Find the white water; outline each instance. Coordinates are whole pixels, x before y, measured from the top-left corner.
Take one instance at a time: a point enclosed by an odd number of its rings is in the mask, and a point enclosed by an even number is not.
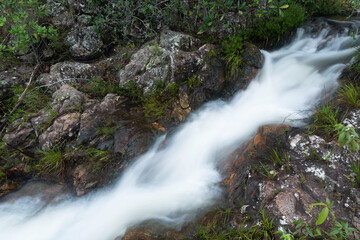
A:
[[[334,90],[337,85],[336,80],[341,72],[356,50],[349,48],[354,41],[346,34],[328,37],[328,31],[324,30],[315,38],[310,37],[301,28],[292,44],[273,53],[263,52],[266,59],[263,69],[247,90],[239,93],[228,103],[217,101],[208,104],[190,118],[168,142],[165,148],[158,148],[165,138],[160,138],[153,148],[137,160],[124,174],[112,190],[104,191],[79,199],[69,200],[55,206],[49,206],[41,210],[42,202],[33,198],[24,198],[15,202],[0,205],[0,239],[13,240],[68,240],[72,239],[83,240],[111,240],[125,232],[127,228],[148,219],[158,219],[171,222],[180,222],[185,217],[201,208],[211,206],[222,193],[217,184],[222,179],[216,168],[218,161],[232,150],[242,141],[248,140],[256,131],[259,126],[271,123],[288,122],[292,119],[304,117],[304,111],[312,109],[321,96]],[[318,52],[318,46],[324,43],[328,44]]]

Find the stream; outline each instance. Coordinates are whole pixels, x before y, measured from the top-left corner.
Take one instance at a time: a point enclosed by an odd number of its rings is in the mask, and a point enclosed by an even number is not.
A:
[[[166,136],[160,137],[149,151],[140,157],[125,171],[111,190],[100,190],[80,198],[66,197],[49,205],[39,196],[25,196],[10,202],[0,203],[0,239],[13,240],[67,240],[71,239],[84,240],[112,240],[124,234],[128,228],[147,220],[154,219],[167,223],[180,224],[186,219],[193,219],[200,210],[215,205],[223,193],[218,184],[223,178],[217,169],[222,160],[243,142],[249,140],[256,132],[259,126],[267,124],[284,123],[301,125],[303,119],[309,116],[321,99],[333,93],[338,86],[337,79],[356,52],[353,47],[355,42],[350,35],[350,27],[357,27],[360,22],[351,22],[321,21],[317,27],[311,26],[298,29],[296,35],[291,43],[278,50],[272,52],[262,51],[265,57],[264,67],[246,90],[238,93],[228,102],[218,100],[206,104],[199,110],[191,114],[185,123],[164,143]]]

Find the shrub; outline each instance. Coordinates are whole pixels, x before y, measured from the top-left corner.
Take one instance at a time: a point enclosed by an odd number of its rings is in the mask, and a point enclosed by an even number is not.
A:
[[[292,4],[285,9],[281,9],[281,6],[274,10],[269,12],[269,19],[265,21],[261,21],[255,24],[248,32],[249,38],[253,41],[257,42],[261,42],[266,41],[266,42],[273,41],[278,41],[284,35],[290,33],[294,29],[302,24],[305,19],[305,8],[300,5],[296,4]],[[280,9],[282,13],[280,15]]]
[[[57,31],[51,26],[42,25],[39,21],[47,15],[44,3],[43,5],[39,0],[30,0],[26,1],[18,0],[8,0],[0,2],[0,27],[3,27],[3,36],[0,36],[0,52],[8,52],[13,53],[16,51],[20,53],[27,53],[30,51],[35,53],[37,50],[37,46],[42,40],[47,38],[54,41],[57,37]]]
[[[344,13],[344,10],[347,3],[343,0],[298,0],[296,1],[304,6],[305,6],[308,12],[311,16],[324,16],[342,14]]]

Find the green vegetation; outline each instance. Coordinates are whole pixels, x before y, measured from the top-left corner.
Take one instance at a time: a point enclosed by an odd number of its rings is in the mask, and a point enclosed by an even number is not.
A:
[[[360,107],[360,88],[357,84],[349,83],[350,84],[343,85],[339,91],[339,96],[341,100],[351,107],[358,108]]]
[[[336,132],[337,130],[338,139],[338,143],[339,143],[341,147],[345,145],[350,148],[351,151],[357,151],[360,149],[359,140],[360,142],[359,135],[358,135],[353,127],[346,126],[342,124],[336,124],[335,127]]]
[[[244,222],[239,228],[229,227],[229,224],[231,220],[232,211],[226,210],[227,211],[220,210],[213,218],[211,222],[205,226],[200,226],[197,233],[195,236],[196,239],[201,240],[222,240],[233,239],[264,240],[268,240],[273,239],[274,235],[273,232],[274,228],[273,221],[269,219],[264,210],[261,212],[262,218],[258,224],[249,227],[246,225],[250,225],[250,218],[244,221]]]
[[[357,162],[351,163],[351,169],[355,175],[355,182],[354,182],[351,184],[355,187],[360,187],[360,160],[355,161]]]
[[[269,17],[269,21],[259,21],[249,30],[247,34],[253,42],[265,42],[265,44],[272,41],[279,41],[281,37],[287,34],[290,34],[292,30],[301,25],[305,19],[305,8],[300,5],[296,4],[289,5],[281,5],[287,7],[285,8],[280,6],[270,10],[268,13]]]
[[[51,41],[56,41],[57,37],[57,31],[51,26],[39,23],[46,17],[46,6],[40,2],[42,1],[32,0],[25,1],[19,0],[8,0],[0,2],[0,27],[2,27],[2,33],[0,36],[0,52],[7,52],[12,53],[16,52],[25,53],[31,52],[36,53],[38,45],[48,39]]]
[[[51,174],[60,175],[64,172],[65,168],[65,159],[62,153],[60,148],[54,148],[47,151],[41,151],[40,149],[39,153],[43,156],[35,166],[35,170],[41,174]]]
[[[242,33],[240,34],[236,34],[232,36],[230,36],[228,40],[224,41],[222,45],[222,49],[221,54],[226,63],[230,77],[236,76],[237,75],[240,68],[244,63],[242,57],[243,51],[244,53],[243,45],[246,39],[245,35]]]
[[[48,93],[46,93],[43,89],[34,87],[30,87],[23,101],[21,106],[16,110],[12,116],[9,116],[9,125],[17,119],[22,118],[22,122],[26,122],[28,117],[39,112],[42,109],[47,106],[51,98]],[[1,102],[0,103],[0,114],[4,115],[9,113],[14,107],[25,88],[25,87],[21,86],[17,86],[11,89],[14,95],[10,98]]]
[[[297,0],[297,2],[298,2],[304,6],[305,6],[308,12],[311,16],[320,16],[337,15],[341,15],[345,14],[346,16],[347,12],[345,12],[351,8],[349,1],[341,0]]]
[[[112,159],[110,158],[110,154],[108,151],[104,151],[93,148],[88,148],[90,149],[86,149],[87,154],[89,158],[89,160],[87,168],[88,168],[94,173],[98,174],[102,173],[108,163],[110,163]]]
[[[314,117],[314,122],[312,126],[310,128],[311,132],[313,132],[322,135],[322,136],[331,137],[335,134],[336,134],[336,125],[340,123],[339,122],[338,117],[339,119],[338,109],[335,108],[331,105],[325,105],[320,108],[318,108],[317,112]]]
[[[267,165],[262,163],[261,161],[260,164],[262,168],[265,172],[261,171],[258,167],[259,166],[255,166],[256,171],[265,177],[271,180],[274,180],[278,173],[277,172],[275,169],[270,170],[267,166]]]

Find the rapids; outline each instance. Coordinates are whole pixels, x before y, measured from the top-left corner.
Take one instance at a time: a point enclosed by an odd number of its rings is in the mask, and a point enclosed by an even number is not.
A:
[[[0,239],[15,240],[67,240],[71,239],[86,240],[112,240],[116,237],[125,233],[128,228],[148,219],[155,219],[165,222],[180,223],[196,214],[199,210],[215,204],[223,192],[218,184],[222,179],[217,167],[224,158],[242,142],[250,139],[260,125],[285,122],[291,124],[301,124],[301,119],[308,116],[322,97],[332,93],[337,87],[337,79],[356,51],[353,47],[354,41],[349,34],[351,24],[357,27],[358,22],[346,23],[338,30],[332,30],[326,22],[322,22],[323,28],[317,31],[312,27],[300,28],[291,44],[273,52],[262,51],[265,57],[264,67],[246,90],[236,94],[229,103],[219,100],[207,104],[191,115],[185,123],[163,144],[165,136],[159,138],[152,148],[142,156],[135,160],[133,165],[126,170],[111,190],[101,190],[78,199],[70,197],[55,204],[46,206],[40,197],[23,197],[14,202],[0,204]]]

